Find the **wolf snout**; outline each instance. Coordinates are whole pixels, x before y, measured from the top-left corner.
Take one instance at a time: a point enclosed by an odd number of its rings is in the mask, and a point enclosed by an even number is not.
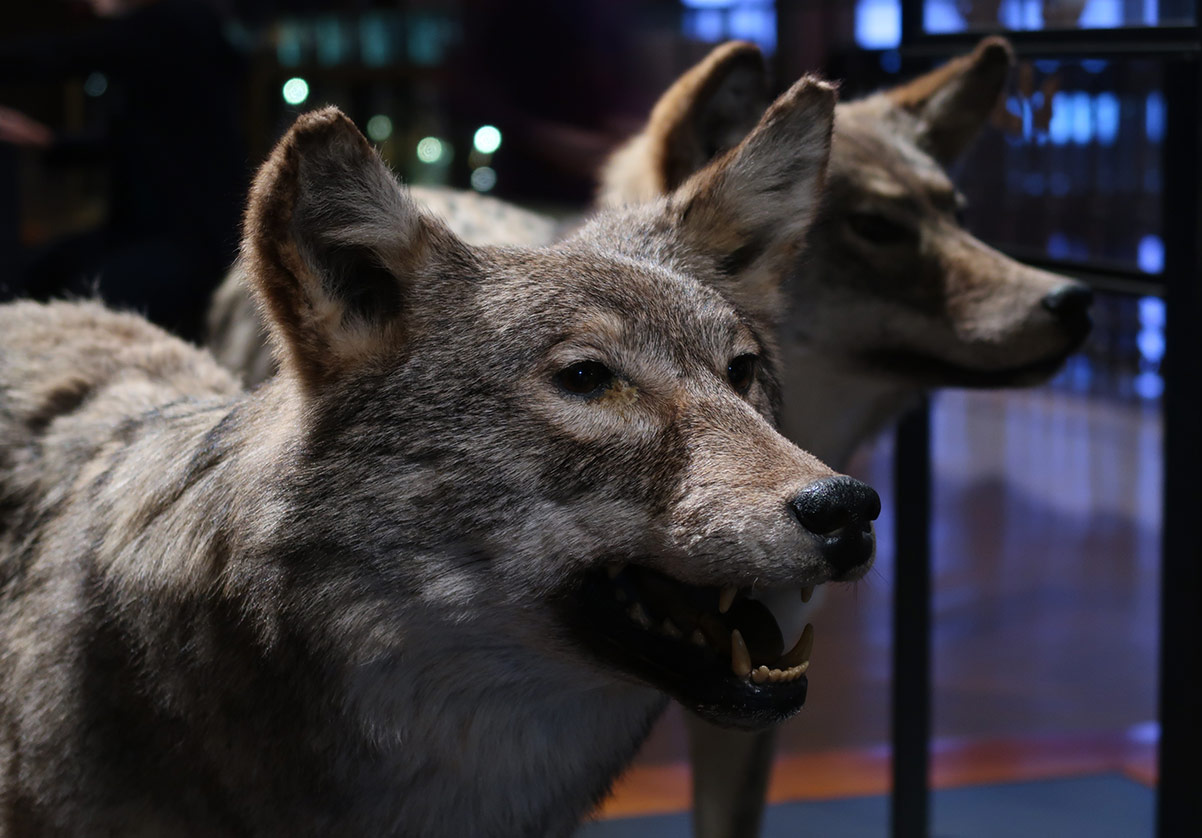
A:
[[[866,484],[845,475],[819,479],[805,487],[789,502],[789,507],[800,524],[808,531],[821,539],[823,557],[832,567],[836,578],[849,578],[872,558],[874,550],[874,540],[871,523],[880,515],[881,507],[878,493]]]
[[[1088,332],[1091,326],[1089,312],[1093,299],[1093,294],[1088,286],[1077,282],[1070,282],[1059,286],[1046,295],[1042,300],[1042,306],[1047,310],[1069,330],[1082,336]]]

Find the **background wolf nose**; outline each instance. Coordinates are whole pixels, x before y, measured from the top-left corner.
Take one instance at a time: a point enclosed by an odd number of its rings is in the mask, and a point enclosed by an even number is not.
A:
[[[1061,319],[1066,320],[1072,320],[1085,316],[1092,303],[1093,297],[1092,291],[1086,286],[1080,283],[1067,283],[1055,289],[1043,298],[1041,305]]]
[[[833,535],[845,528],[857,524],[861,530],[878,517],[881,508],[878,494],[867,484],[846,476],[823,478],[808,485],[789,503],[799,522],[808,530],[817,535]]]

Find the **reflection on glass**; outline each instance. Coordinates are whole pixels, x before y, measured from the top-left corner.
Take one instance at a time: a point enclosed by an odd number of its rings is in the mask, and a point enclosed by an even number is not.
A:
[[[680,0],[683,8],[682,30],[687,36],[709,43],[732,39],[748,40],[756,44],[769,55],[775,51],[777,39],[775,0]]]
[[[393,34],[390,30],[391,19],[380,13],[364,14],[359,22],[360,59],[364,65],[371,67],[387,66],[394,58]]]
[[[901,43],[901,0],[858,0],[855,11],[854,32],[857,45],[864,49],[894,49]]]
[[[390,10],[377,10],[356,14],[343,13],[283,19],[277,22],[272,33],[278,64],[290,68],[312,63],[327,67],[358,63],[368,67],[384,67],[406,58],[418,66],[434,66],[443,61],[460,36],[458,22],[452,15],[425,11],[405,14]]]
[[[313,23],[315,54],[318,63],[325,66],[335,66],[346,60],[350,53],[351,47],[349,33],[339,17],[331,15],[316,19]]]
[[[1154,402],[1162,396],[1164,386],[1161,367],[1165,351],[1163,300],[1157,297],[1143,297],[1097,292],[1091,313],[1095,325],[1085,343],[1050,383],[1055,390],[1084,393],[1133,402]]]
[[[966,217],[970,229],[992,243],[1022,255],[1104,264],[1154,275],[1163,272],[1164,252],[1160,212],[1162,181],[1161,155],[1164,132],[1164,106],[1161,70],[1155,62],[1042,61],[1019,66],[1014,89],[1008,93],[993,121],[999,129],[986,131],[958,170],[957,179],[969,202]]]
[[[1136,340],[1140,356],[1139,371],[1134,380],[1134,392],[1143,399],[1156,399],[1163,393],[1163,380],[1160,374],[1160,365],[1165,349],[1164,329],[1165,321],[1164,301],[1156,297],[1146,297],[1139,300],[1139,319],[1140,329]]]
[[[923,22],[926,33],[937,34],[971,31],[1111,28],[1188,24],[1194,22],[1193,0],[925,0]]]

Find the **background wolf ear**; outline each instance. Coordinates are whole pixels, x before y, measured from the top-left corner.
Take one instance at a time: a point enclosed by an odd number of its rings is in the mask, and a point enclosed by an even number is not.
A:
[[[743,310],[771,324],[782,314],[779,286],[792,264],[819,206],[829,157],[836,93],[831,84],[806,76],[777,99],[742,143],[688,180],[669,200],[677,212],[684,238],[694,252],[707,256],[715,270],[713,284]]]
[[[334,107],[300,116],[260,170],[253,185],[244,229],[243,254],[250,281],[267,316],[281,369],[293,371],[306,386],[312,387],[398,344],[404,337],[407,288],[412,278],[444,250],[466,248],[437,222],[423,216],[351,121]]]
[[[970,55],[958,57],[927,74],[886,92],[893,105],[917,117],[915,138],[918,145],[942,164],[948,165],[965,150],[983,126],[999,100],[1013,61],[1013,53],[1008,41],[999,37],[990,37],[981,41]]]
[[[754,44],[737,41],[718,46],[700,63],[680,77],[658,102],[652,113],[648,129],[654,133],[660,146],[660,161],[663,192],[674,190],[690,176],[720,154],[735,146],[751,131],[769,104],[767,73],[762,53]]]
[[[616,151],[601,173],[599,203],[613,205],[646,201],[675,189],[714,158],[738,144],[754,126],[769,104],[767,71],[761,50],[751,42],[733,41],[716,47],[698,64],[678,78],[658,100],[643,131]]]

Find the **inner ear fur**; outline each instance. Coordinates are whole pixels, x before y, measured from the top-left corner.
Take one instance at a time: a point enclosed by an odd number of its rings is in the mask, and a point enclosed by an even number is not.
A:
[[[959,57],[926,74],[886,92],[891,104],[916,117],[915,138],[918,146],[945,165],[949,164],[966,149],[983,126],[999,100],[1014,59],[1012,49],[1006,39],[996,36],[983,39],[971,54]]]
[[[829,158],[836,94],[834,85],[807,75],[774,101],[749,135],[740,144],[696,174],[671,196],[671,203],[678,211],[684,237],[694,251],[708,257],[714,286],[746,312],[765,323],[775,323],[783,313],[779,286],[792,267],[820,203]]]
[[[623,145],[607,162],[600,176],[598,203],[605,205],[642,202],[674,190],[706,164],[741,141],[754,126],[769,104],[767,70],[761,50],[751,42],[733,41],[717,46],[699,63],[679,77],[657,101],[642,132]]]
[[[244,227],[243,256],[258,302],[266,314],[281,369],[293,372],[310,388],[400,344],[405,338],[405,313],[408,284],[441,254],[467,252],[467,248],[437,222],[422,214],[353,123],[334,107],[301,115],[261,168],[253,184]]]

